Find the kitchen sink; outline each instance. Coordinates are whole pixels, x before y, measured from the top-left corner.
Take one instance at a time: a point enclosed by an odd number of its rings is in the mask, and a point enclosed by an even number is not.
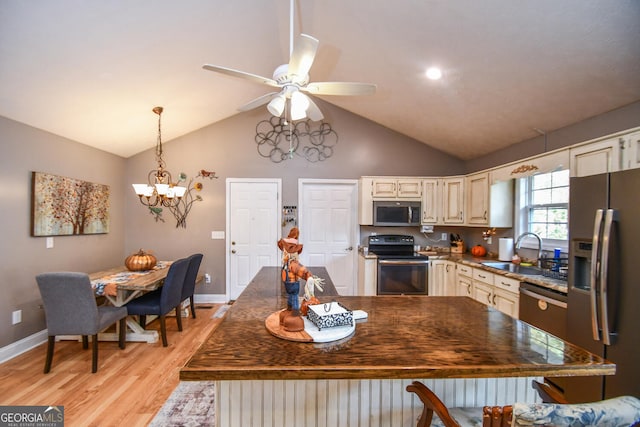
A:
[[[501,270],[524,275],[542,275],[542,270],[536,267],[530,266],[523,266],[509,262],[482,262],[482,266],[483,265]]]

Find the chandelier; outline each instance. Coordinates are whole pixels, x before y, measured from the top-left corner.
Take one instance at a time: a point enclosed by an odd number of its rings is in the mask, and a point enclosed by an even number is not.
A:
[[[155,220],[165,222],[162,216],[163,208],[167,208],[172,214],[176,220],[176,227],[186,228],[186,218],[190,211],[194,202],[203,200],[201,196],[194,193],[201,191],[203,187],[202,182],[194,182],[194,177],[185,185],[188,176],[182,172],[178,175],[177,182],[173,181],[171,173],[165,169],[166,165],[162,157],[163,153],[161,134],[161,115],[164,107],[155,107],[152,111],[158,115],[158,134],[155,155],[158,169],[151,170],[148,174],[148,184],[132,184],[135,192],[138,196],[141,203],[149,208],[149,212],[154,216]],[[195,178],[218,178],[214,172],[210,172],[203,169],[199,171]]]

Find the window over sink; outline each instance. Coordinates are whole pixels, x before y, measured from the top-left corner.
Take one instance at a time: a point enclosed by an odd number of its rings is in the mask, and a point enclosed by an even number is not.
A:
[[[565,253],[568,248],[568,241],[569,219],[568,215],[569,195],[569,169],[548,172],[517,179],[517,203],[518,209],[516,213],[517,235],[527,231],[535,233],[542,239],[544,250],[551,251],[556,248],[560,248]]]

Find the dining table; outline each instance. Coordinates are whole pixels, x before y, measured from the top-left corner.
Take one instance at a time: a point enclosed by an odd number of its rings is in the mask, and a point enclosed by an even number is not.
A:
[[[88,274],[97,297],[103,296],[109,304],[120,307],[143,294],[157,289],[162,286],[172,261],[159,261],[152,269],[141,271],[130,271],[124,265]],[[157,330],[149,330],[142,328],[133,316],[127,316],[126,323],[127,328],[126,341],[133,341],[153,343],[158,342],[159,336]],[[119,336],[117,332],[104,332],[99,334],[99,339],[105,341],[117,341]]]

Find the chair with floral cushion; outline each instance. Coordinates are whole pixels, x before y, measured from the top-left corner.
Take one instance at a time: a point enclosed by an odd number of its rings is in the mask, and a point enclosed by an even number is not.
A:
[[[407,387],[407,391],[416,393],[424,405],[424,409],[417,423],[417,427],[437,426],[452,427],[472,426],[477,427],[519,427],[537,425],[542,426],[571,427],[578,426],[623,427],[634,426],[640,423],[640,399],[630,396],[623,396],[597,402],[576,404],[560,403],[516,403],[512,405],[477,408],[447,408],[441,400],[426,386],[422,382],[415,381]],[[548,388],[534,380],[533,385],[543,399],[549,399],[544,395]]]

